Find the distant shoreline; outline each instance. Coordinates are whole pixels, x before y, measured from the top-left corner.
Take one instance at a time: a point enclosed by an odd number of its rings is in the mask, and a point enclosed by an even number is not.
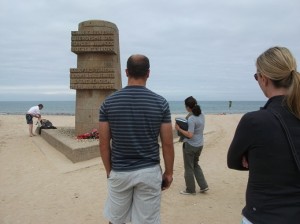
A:
[[[42,113],[42,116],[75,116],[75,114],[61,113]],[[243,113],[227,113],[223,112],[225,113],[205,113],[205,115],[236,115],[245,114]],[[20,116],[24,115],[25,117],[25,112],[24,114],[22,113],[1,113],[0,111],[0,115],[7,116]],[[181,117],[184,117],[188,114],[186,113],[171,113],[172,117],[173,115],[177,115]]]
[[[258,110],[266,103],[262,101],[232,101],[231,108],[229,102],[230,101],[200,101],[199,104],[204,114],[243,114],[248,112]],[[41,112],[45,115],[75,116],[76,111],[76,101],[46,101],[41,103],[45,106]],[[36,105],[41,102],[30,101],[0,101],[0,114],[5,115],[22,115],[26,113],[28,109],[34,105]],[[184,102],[180,101],[169,101],[169,103],[171,114],[186,114],[187,112],[184,105]]]

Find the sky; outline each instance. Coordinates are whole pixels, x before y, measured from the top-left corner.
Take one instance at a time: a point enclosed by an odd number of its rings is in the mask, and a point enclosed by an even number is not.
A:
[[[26,101],[75,100],[76,90],[70,89],[70,68],[77,68],[77,55],[71,52],[71,31],[78,31],[78,23],[89,20],[104,20],[114,23],[118,28],[119,32],[122,84],[124,88],[127,84],[125,73],[127,59],[130,55],[138,53],[148,56],[150,60],[150,76],[146,87],[170,100],[183,100],[189,96],[193,96],[200,101],[245,101],[263,101],[267,100],[252,75],[256,72],[255,62],[257,57],[268,48],[275,46],[283,46],[289,48],[298,62],[300,58],[300,21],[299,17],[300,5],[300,0],[177,0],[50,0],[0,0],[0,101]]]

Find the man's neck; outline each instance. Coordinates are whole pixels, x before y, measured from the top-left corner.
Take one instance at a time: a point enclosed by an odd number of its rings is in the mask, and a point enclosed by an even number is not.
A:
[[[146,86],[146,80],[144,79],[138,79],[128,78],[128,86]]]

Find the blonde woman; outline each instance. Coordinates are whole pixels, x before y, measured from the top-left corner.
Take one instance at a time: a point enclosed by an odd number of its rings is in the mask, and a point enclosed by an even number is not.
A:
[[[242,223],[251,223],[268,224],[281,223],[290,224],[299,223],[300,217],[300,75],[297,71],[296,60],[288,49],[284,47],[273,47],[264,52],[257,58],[256,65],[257,71],[254,77],[264,94],[269,99],[265,105],[261,110],[245,114],[240,121],[228,152],[227,164],[229,168],[239,170],[249,170],[249,176],[246,194],[246,205],[242,211],[243,219]]]

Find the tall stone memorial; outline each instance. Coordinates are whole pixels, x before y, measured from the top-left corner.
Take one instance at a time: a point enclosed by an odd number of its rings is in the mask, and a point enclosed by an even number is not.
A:
[[[72,31],[71,51],[77,55],[77,68],[70,68],[70,89],[76,89],[75,134],[78,135],[88,132],[94,128],[98,128],[98,123],[99,107],[105,98],[113,92],[120,89],[122,87],[121,80],[121,73],[118,29],[116,25],[110,22],[98,20],[92,20],[79,23],[78,31]]]

